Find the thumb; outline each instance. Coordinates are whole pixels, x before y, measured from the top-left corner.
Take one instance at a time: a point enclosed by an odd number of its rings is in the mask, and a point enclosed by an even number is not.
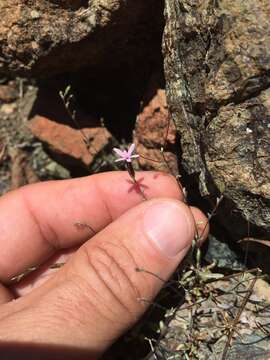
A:
[[[135,323],[148,307],[139,299],[146,299],[151,302],[164,283],[158,278],[168,279],[185,255],[189,248],[195,233],[195,221],[205,219],[198,209],[191,209],[183,203],[170,199],[155,199],[144,202],[128,211],[84,244],[68,262],[48,281],[28,295],[18,300],[16,305],[21,308],[14,311],[15,303],[5,310],[14,314],[9,317],[5,316],[5,322],[2,327],[0,321],[0,339],[4,337],[12,341],[39,345],[44,344],[60,347],[64,349],[78,349],[97,358],[122,334]],[[146,272],[135,270],[139,268],[147,270],[158,276],[153,276]]]
[[[134,324],[146,309],[146,305],[140,299],[152,300],[164,284],[157,278],[168,279],[185,255],[191,244],[195,231],[195,225],[193,216],[189,208],[185,204],[175,200],[168,199],[147,201],[131,209],[86,243],[80,249],[63,270],[66,280],[62,285],[66,295],[61,298],[62,304],[55,307],[64,311],[69,308],[68,317],[76,320],[81,331],[67,331],[73,337],[67,336],[70,346],[70,341],[74,342],[74,345],[91,349],[94,353],[101,353],[107,348],[126,330]],[[137,272],[138,268],[150,271],[159,277],[152,276],[144,272]]]

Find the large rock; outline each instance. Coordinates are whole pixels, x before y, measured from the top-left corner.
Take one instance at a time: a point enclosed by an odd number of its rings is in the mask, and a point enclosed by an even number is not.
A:
[[[176,131],[173,123],[170,118],[167,105],[165,90],[163,89],[156,89],[151,97],[150,101],[147,102],[141,112],[137,117],[134,140],[136,144],[136,150],[140,155],[139,164],[142,169],[148,169],[169,172],[176,176],[178,172],[176,149]],[[162,154],[161,148],[165,148]]]
[[[162,29],[162,0],[88,0],[77,0],[73,1],[57,0],[50,1],[46,0],[33,1],[17,0],[5,0],[0,2],[0,72],[24,75],[50,76],[55,73],[76,70],[85,66],[96,68],[109,67],[134,66],[138,60],[146,57],[154,59],[158,48]]]
[[[35,136],[49,147],[49,150],[58,161],[63,164],[71,167],[80,166],[84,166],[88,168],[94,161],[111,142],[112,138],[111,135],[106,128],[100,127],[92,127],[79,129],[75,129],[69,126],[38,115],[31,119],[28,125],[34,136]],[[84,139],[87,139],[87,145],[84,140]]]
[[[197,182],[202,196],[216,196],[220,193],[224,193],[226,199],[222,207],[220,219],[232,236],[238,239],[247,235],[247,224],[240,219],[248,220],[255,232],[266,237],[270,234],[270,62],[270,1],[236,0],[228,0],[212,1],[166,0],[166,26],[164,38],[165,71],[166,75],[168,104],[181,139],[182,165],[187,175]]]

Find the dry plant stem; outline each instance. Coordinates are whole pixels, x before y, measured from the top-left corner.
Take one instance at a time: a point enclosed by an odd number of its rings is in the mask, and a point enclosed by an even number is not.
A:
[[[257,322],[256,323],[256,324],[258,327],[262,332],[263,333],[265,334],[265,338],[266,338],[270,337],[270,331],[266,330],[265,327],[265,326],[269,326],[270,324],[270,323],[268,324],[266,324],[262,325],[261,323]],[[257,340],[257,341],[261,341],[259,340],[261,339]]]
[[[160,163],[163,162],[166,166],[168,170],[169,173],[176,178],[176,180],[181,192],[182,192],[184,198],[184,202],[187,203],[187,201],[186,192],[181,183],[180,178],[181,180],[181,175],[179,174],[175,176],[165,156],[164,152],[168,139],[169,132],[171,119],[169,118],[167,123],[166,128],[165,134],[163,138],[163,144],[160,150],[162,157],[163,161],[152,159],[147,157],[140,154],[140,157],[146,160],[151,161],[156,163]]]
[[[126,162],[126,167],[129,174],[134,184],[140,193],[143,199],[143,200],[147,200],[147,198],[144,193],[139,183],[137,182],[134,168],[133,167],[131,162]]]
[[[221,360],[226,360],[227,354],[233,337],[234,331],[235,333],[235,328],[246,305],[253,291],[257,278],[255,275],[249,287],[246,295],[236,316],[230,328],[230,332],[224,349],[222,355]],[[259,269],[256,270],[259,272]]]
[[[185,188],[184,189],[180,180],[181,179],[181,175],[179,174],[175,176],[168,162],[165,156],[164,151],[165,146],[166,146],[168,134],[169,132],[170,123],[170,119],[168,119],[167,127],[166,130],[166,134],[164,138],[164,143],[160,150],[163,160],[169,172],[173,177],[174,175],[177,182],[178,186],[180,190],[183,195],[184,201],[184,203],[188,204],[186,191]],[[205,231],[207,227],[208,223],[209,222],[207,222],[203,231],[201,235],[199,237],[199,234],[197,226],[196,225],[195,232],[196,230],[195,239],[196,245],[201,238],[202,238]],[[199,250],[197,247],[197,254]]]
[[[88,151],[90,151],[90,148],[93,147],[95,152],[97,153],[97,151],[94,147],[93,144],[91,144],[88,138],[83,129],[82,130],[76,117],[76,111],[71,109],[71,101],[74,100],[74,97],[72,93],[71,94],[71,89],[69,85],[65,90],[63,93],[61,90],[59,94],[63,102],[65,108],[69,116],[82,136],[83,141]]]
[[[264,337],[259,339],[252,342],[250,342],[246,343],[242,341],[241,343],[244,345],[245,345],[249,346],[254,345],[260,342],[269,338],[270,332],[269,335],[264,336]],[[266,353],[269,355],[270,355],[270,352]]]
[[[5,142],[2,146],[2,148],[0,152],[0,164],[2,162],[5,156],[6,150],[6,145]]]
[[[140,157],[146,160],[157,163],[161,163],[161,161],[159,160],[155,160],[147,157],[143,155],[139,154]]]
[[[19,282],[23,279],[28,275],[32,273],[33,272],[39,268],[35,266],[34,266],[32,267],[31,267],[26,270],[22,273],[15,276],[10,279],[10,284],[18,283]]]
[[[149,275],[153,276],[162,282],[165,286],[162,288],[168,288],[172,290],[178,297],[179,293],[179,292],[173,285],[174,282],[173,281],[169,282],[166,281],[160,277],[156,274],[148,270],[143,269],[139,268],[134,269],[138,272],[143,272]],[[176,283],[178,284],[179,283],[175,281],[175,283]]]
[[[182,185],[181,180],[180,182],[181,176],[179,173],[177,176],[176,174],[176,178],[175,176],[178,186],[180,189],[183,195],[184,201],[184,203],[188,204],[186,203],[188,203],[187,199],[187,195],[186,190]]]
[[[145,273],[153,276],[159,280],[164,284],[166,284],[166,281],[160,277],[156,274],[148,270],[147,270],[140,268],[136,268],[136,270],[135,268],[136,272],[143,272]]]
[[[215,206],[208,218],[208,220],[203,229],[201,234],[201,238],[202,238],[204,233],[205,233],[207,226],[211,220],[216,214],[216,212],[221,203],[224,198],[224,196],[222,193],[221,196],[218,198],[217,199],[216,205]]]
[[[76,118],[76,112],[74,109],[73,112],[70,108],[70,104],[71,100],[75,97],[70,93],[70,87],[67,87],[64,93],[61,90],[60,93],[59,93],[64,105],[67,112],[70,117],[74,123],[77,128],[81,133],[83,140],[87,147],[88,149],[90,146],[89,141],[86,135],[82,129],[80,127],[78,122]]]
[[[259,270],[258,268],[254,268],[249,270],[248,270],[235,273],[235,274],[228,275],[223,277],[222,280],[228,280],[232,278],[237,277],[246,273],[252,273],[250,274],[258,272]],[[215,281],[214,279],[213,281]]]
[[[86,223],[76,222],[74,225],[79,229],[87,229],[91,231],[95,236],[96,232],[91,225],[90,225]]]
[[[245,257],[244,261],[245,267],[248,261],[248,256],[249,246],[249,242],[247,242],[247,245],[245,249]],[[248,220],[247,227],[247,237],[249,240],[250,236],[250,223]]]
[[[10,284],[18,283],[19,282],[25,278],[25,277],[29,275],[35,271],[39,269],[39,266],[34,266],[29,268],[24,272],[20,274],[15,276],[10,280]],[[65,265],[65,262],[57,263],[50,265],[49,269],[56,269],[60,268]]]
[[[144,298],[138,298],[137,300],[142,303],[153,306],[154,307],[163,311],[167,311],[168,309],[166,307],[154,302]]]
[[[192,249],[192,253],[196,252],[195,253],[196,262],[196,266],[199,270],[200,267],[201,257],[201,252],[199,247],[200,243],[199,243],[203,238],[203,236],[211,220],[215,215],[217,210],[220,205],[220,204],[224,198],[224,197],[223,193],[218,199],[217,197],[217,201],[215,206],[208,218],[207,223],[206,221],[205,225],[200,234],[199,234],[197,226],[196,225],[195,231],[196,231]],[[183,193],[184,193],[181,183],[178,181],[179,186]]]
[[[60,263],[56,263],[50,266],[50,269],[53,269],[60,268],[66,264],[67,263],[64,262]]]
[[[165,156],[164,151],[164,147],[161,147],[160,151],[163,159],[163,161],[167,168],[169,173],[174,176],[173,172]]]
[[[186,306],[181,308],[181,312],[183,310],[190,309],[195,306],[198,305],[199,305],[206,301],[208,299],[200,299],[202,300],[198,300],[198,301]]]
[[[168,119],[168,121],[166,126],[166,130],[165,135],[163,139],[163,148],[166,146],[168,138],[170,126],[171,120],[170,116]]]
[[[153,343],[153,339],[152,339],[145,337],[145,341],[146,340],[149,342],[150,348],[154,357],[154,360],[158,360],[155,349],[155,346],[154,348],[152,341]]]

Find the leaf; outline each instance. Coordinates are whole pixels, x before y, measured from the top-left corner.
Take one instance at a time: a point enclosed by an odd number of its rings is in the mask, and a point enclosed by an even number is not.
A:
[[[201,272],[203,273],[199,273],[200,278],[205,281],[210,280],[218,280],[223,278],[225,276],[222,274],[218,273],[214,273],[208,272],[210,273],[205,273]]]
[[[68,85],[65,90],[64,93],[64,97],[65,97],[69,94],[71,89],[71,85]]]

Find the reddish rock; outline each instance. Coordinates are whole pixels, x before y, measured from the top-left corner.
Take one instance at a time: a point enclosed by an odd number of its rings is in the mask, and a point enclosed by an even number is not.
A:
[[[158,89],[155,94],[137,118],[134,140],[136,144],[137,153],[140,154],[139,163],[141,168],[146,169],[152,169],[171,172],[175,175],[178,175],[177,158],[174,151],[173,151],[175,143],[176,133],[173,122],[170,119],[166,99],[165,90],[161,89]],[[160,149],[164,146],[164,157],[162,154]],[[165,156],[166,162],[163,160]]]
[[[60,162],[64,163],[64,165],[70,164],[71,165],[85,165],[88,167],[100,153],[109,143],[112,139],[111,135],[104,127],[98,127],[84,128],[80,130],[75,129],[67,125],[61,124],[44,117],[38,115],[29,121],[29,127],[33,134],[35,136],[44,143],[48,145],[50,149]],[[85,144],[82,132],[88,140],[89,146]]]
[[[25,152],[20,149],[13,147],[11,147],[7,150],[11,160],[11,180],[10,189],[13,190],[18,188],[26,184],[36,183],[40,180],[30,165],[28,157],[26,152]]]

